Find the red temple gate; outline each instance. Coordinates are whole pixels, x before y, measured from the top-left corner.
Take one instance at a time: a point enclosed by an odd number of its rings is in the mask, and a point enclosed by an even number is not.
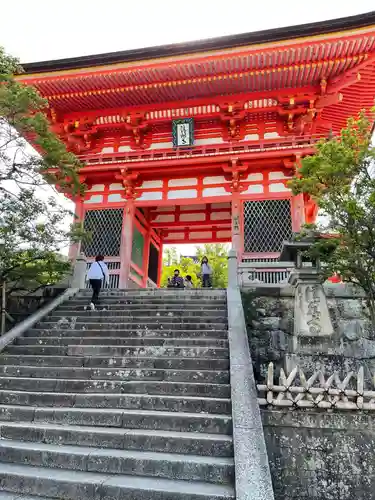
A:
[[[111,269],[113,287],[143,286],[159,282],[163,243],[230,242],[243,259],[277,259],[283,241],[299,230],[303,223],[315,221],[318,209],[308,197],[292,196],[287,184],[304,156],[314,153],[314,146],[319,139],[340,132],[348,117],[372,106],[375,92],[375,15],[366,15],[332,21],[192,43],[24,65],[26,73],[19,77],[23,82],[35,86],[48,101],[51,126],[65,142],[85,163],[80,179],[89,187],[83,199],[76,199],[77,216],[93,234],[93,241],[82,248],[90,259],[100,252],[105,255]],[[73,259],[79,249],[75,246],[70,250]]]

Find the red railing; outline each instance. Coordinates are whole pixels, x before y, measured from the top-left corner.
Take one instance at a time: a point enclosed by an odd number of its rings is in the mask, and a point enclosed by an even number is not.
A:
[[[268,139],[263,139],[256,141],[249,141],[234,144],[229,143],[213,145],[197,146],[189,148],[183,148],[134,151],[130,152],[102,153],[81,155],[80,158],[88,165],[111,163],[117,162],[126,163],[178,159],[190,159],[205,156],[216,156],[232,154],[239,154],[286,149],[302,148],[312,146],[322,138],[322,134],[313,136],[295,137]]]

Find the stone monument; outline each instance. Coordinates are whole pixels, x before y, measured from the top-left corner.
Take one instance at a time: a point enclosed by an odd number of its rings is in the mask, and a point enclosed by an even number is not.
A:
[[[295,289],[294,310],[294,352],[296,352],[301,337],[326,337],[332,336],[334,332],[328,308],[326,297],[323,288],[320,276],[320,262],[319,258],[312,258],[308,256],[308,252],[313,246],[317,236],[310,234],[299,240],[284,242],[280,258],[281,261],[292,261],[296,265],[289,278],[289,284]]]

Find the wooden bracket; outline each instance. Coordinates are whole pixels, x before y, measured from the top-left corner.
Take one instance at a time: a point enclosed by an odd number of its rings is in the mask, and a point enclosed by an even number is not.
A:
[[[222,166],[225,178],[230,181],[230,184],[225,186],[226,191],[233,193],[236,192],[240,192],[246,189],[246,186],[241,182],[245,177],[248,170],[248,165],[243,164],[239,162],[238,158],[232,158],[229,163],[229,165]]]
[[[151,136],[149,136],[149,140],[145,142],[147,132],[150,128],[148,123],[145,118],[145,113],[141,112],[133,112],[128,114],[125,118],[125,126],[126,130],[130,132],[131,136],[131,144],[133,149],[136,149],[148,147],[151,140]]]
[[[234,103],[226,103],[220,107],[220,118],[222,122],[223,126],[223,139],[230,142],[233,141],[243,140],[245,133],[245,120],[246,112],[243,107],[242,103],[236,102]]]
[[[115,179],[121,181],[125,191],[123,197],[126,199],[136,199],[139,195],[136,190],[142,183],[139,172],[131,172],[126,168],[120,170],[120,174],[115,174]]]

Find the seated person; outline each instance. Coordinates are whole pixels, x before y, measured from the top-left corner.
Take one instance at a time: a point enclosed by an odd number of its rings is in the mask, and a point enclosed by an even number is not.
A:
[[[168,278],[168,288],[184,288],[184,281],[182,277],[180,276],[180,272],[177,268],[176,270],[175,268],[174,275],[172,278]]]
[[[192,282],[192,277],[189,275],[187,275],[184,282],[185,288],[194,288],[194,286]]]

